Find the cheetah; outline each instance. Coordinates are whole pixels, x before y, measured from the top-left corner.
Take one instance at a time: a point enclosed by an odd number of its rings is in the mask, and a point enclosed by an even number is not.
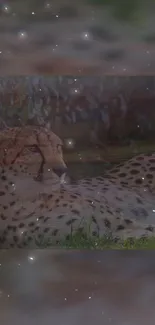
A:
[[[6,128],[0,132],[0,166],[12,165],[18,161],[23,161],[23,166],[35,153],[40,156],[41,160],[37,174],[35,178],[38,182],[43,180],[44,169],[45,163],[50,162],[52,166],[53,171],[60,176],[66,171],[67,167],[63,159],[62,148],[63,144],[61,140],[57,135],[45,128],[40,126],[24,126],[20,127]]]
[[[150,236],[155,234],[155,228],[151,225],[147,223],[144,225],[137,221],[126,218],[120,215],[119,211],[111,207],[106,199],[102,200],[102,202],[96,199],[92,201],[91,197],[87,197],[77,192],[71,193],[64,189],[60,189],[51,194],[41,194],[36,200],[22,201],[14,195],[8,206],[4,206],[0,218],[0,247],[3,248],[16,247],[21,248],[31,244],[33,248],[42,239],[51,241],[53,244],[57,244],[60,240],[67,239],[72,234],[76,232],[88,232],[90,236],[98,236],[109,235],[112,233],[113,237],[126,238],[134,236]]]
[[[90,236],[113,236],[113,238],[143,237],[155,235],[155,211],[154,198],[153,194],[146,192],[141,193],[136,189],[127,188],[108,179],[100,177],[80,181],[76,184],[66,184],[62,186],[59,181],[51,187],[50,185],[47,191],[47,185],[40,183],[35,185],[35,189],[40,184],[40,188],[37,193],[32,190],[29,194],[33,182],[36,183],[32,178],[28,188],[23,184],[17,184],[17,177],[9,166],[5,166],[5,168],[1,167],[0,194],[0,248],[18,247],[20,248],[29,246],[36,247],[41,240],[48,241],[57,244],[60,240],[65,239],[76,232],[88,232]],[[15,162],[13,168],[17,167]]]
[[[110,180],[114,183],[116,183],[123,186],[133,188],[143,188],[145,191],[149,189],[149,190],[153,191],[155,186],[155,153],[150,153],[152,154],[142,154],[138,155],[123,163],[111,169],[109,172],[105,173],[105,178],[111,179]]]

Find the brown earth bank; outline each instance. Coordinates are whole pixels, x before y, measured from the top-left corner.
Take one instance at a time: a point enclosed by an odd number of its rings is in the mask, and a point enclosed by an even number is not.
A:
[[[130,324],[135,325],[153,325],[155,322],[155,313],[154,309],[155,295],[155,280],[154,276],[155,272],[155,255],[154,251],[128,251],[123,252],[119,251],[77,251],[47,250],[0,250],[0,297],[1,301],[0,314],[0,320],[2,324],[11,325],[12,323],[17,324],[36,324],[41,325],[44,321],[48,325],[52,322],[56,324],[69,324],[73,325],[89,323],[90,325],[95,323],[105,325],[109,324],[120,325]]]

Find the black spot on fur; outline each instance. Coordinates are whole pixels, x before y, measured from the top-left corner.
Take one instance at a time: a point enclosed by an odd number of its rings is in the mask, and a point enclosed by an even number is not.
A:
[[[43,222],[46,223],[50,218],[49,217],[45,217]]]
[[[43,220],[44,218],[44,216],[39,216],[38,218],[39,220]]]
[[[118,225],[117,230],[119,231],[120,230],[124,230],[126,228],[122,225]]]
[[[66,222],[67,227],[68,226],[69,226],[73,224],[77,219],[75,218],[73,218],[69,220]]]
[[[136,179],[135,182],[138,186],[139,185],[143,183],[142,179]]]
[[[76,199],[78,197],[75,195],[71,195],[71,198]]]
[[[79,215],[81,213],[77,210],[74,209],[70,211],[73,213]]]
[[[131,169],[133,170],[130,170],[130,174],[135,175],[139,174],[140,171],[135,169]]]
[[[14,243],[10,243],[10,247],[13,248],[15,247],[15,244]]]
[[[17,243],[18,241],[18,237],[17,236],[13,236],[13,240]]]
[[[97,237],[98,235],[99,234],[95,231],[92,231],[92,236]]]
[[[133,223],[132,220],[128,219],[124,219],[125,223],[128,224],[128,225]]]
[[[24,228],[25,227],[24,223],[20,223],[19,226],[19,228]]]
[[[0,217],[2,220],[6,220],[8,218],[3,214],[1,214]]]
[[[44,233],[48,233],[50,229],[51,228],[45,228],[44,231]]]
[[[13,202],[10,202],[10,206],[14,206],[15,205],[15,201],[11,201]]]
[[[107,212],[112,215],[113,214],[107,207]]]
[[[138,203],[143,204],[143,202],[140,198],[136,197],[137,204]]]
[[[150,172],[153,171],[155,171],[155,167],[151,167],[149,168]]]
[[[8,225],[7,227],[7,231],[14,231],[14,226]]]
[[[61,215],[57,216],[58,219],[60,219],[64,218],[64,215]]]
[[[16,232],[17,227],[16,226],[12,226],[13,233],[14,232]]]
[[[144,156],[138,156],[140,157],[136,157],[136,160],[140,161],[144,160]]]
[[[97,177],[96,179],[102,182],[103,181],[103,177]]]
[[[110,173],[118,173],[119,171],[119,169],[118,168],[110,170]]]
[[[80,234],[84,233],[84,227],[79,227],[77,232]]]
[[[39,207],[39,208],[43,209],[44,208],[44,204],[42,202]]]
[[[48,199],[54,198],[53,197],[53,195],[51,193],[49,196],[48,194]]]
[[[119,177],[126,177],[128,175],[125,173],[119,173]]]
[[[93,216],[92,215],[92,220],[97,226],[97,222],[95,217]]]
[[[0,196],[4,196],[5,194],[5,192],[4,191],[0,191]]]
[[[122,201],[124,200],[116,196],[115,199],[120,202],[124,202]]]
[[[134,162],[130,164],[134,167],[138,167],[142,165],[141,164],[136,162]]]
[[[36,226],[35,225],[35,223],[33,222],[31,222],[27,225],[30,227]]]
[[[150,164],[155,163],[155,158],[151,158],[153,159],[149,159],[149,162],[152,163]]]
[[[145,176],[149,179],[152,179],[153,177],[153,175],[152,174],[148,174]]]
[[[1,179],[2,181],[6,181],[7,180],[6,176],[2,176]]]
[[[137,210],[135,209],[131,209],[131,211],[136,217],[140,215],[139,214]]]
[[[6,240],[4,236],[1,236],[0,239],[0,243],[3,244],[4,244]]]
[[[149,231],[153,232],[154,228],[151,226],[149,226],[145,229],[148,231]]]
[[[111,222],[107,219],[105,217],[104,222],[105,226],[110,229],[111,227]]]
[[[58,233],[58,229],[56,229],[52,232],[52,236],[56,236]]]
[[[143,208],[141,209],[141,213],[142,213],[144,217],[148,217],[149,215],[147,211]]]
[[[30,236],[28,236],[27,239],[28,242],[32,241],[34,239]]]
[[[128,185],[128,182],[121,181],[120,184],[123,185]]]

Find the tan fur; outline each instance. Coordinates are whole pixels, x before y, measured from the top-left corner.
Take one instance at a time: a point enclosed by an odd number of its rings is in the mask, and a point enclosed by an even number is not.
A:
[[[59,181],[56,185],[52,177],[50,183],[36,184],[31,177],[26,181],[25,170],[23,175],[23,166],[21,163],[21,172],[17,166],[16,162],[13,166],[0,167],[0,248],[21,247],[25,247],[31,245],[36,248],[37,242],[44,240],[52,242],[55,245],[59,240],[67,239],[69,235],[80,231],[89,234],[89,236],[112,236],[114,238],[125,239],[131,237],[147,237],[155,235],[154,208],[154,195],[148,191],[141,191],[142,184],[137,184],[134,190],[132,184],[142,172],[146,172],[146,181],[149,173],[155,174],[150,168],[154,168],[155,158],[154,154],[150,155],[142,155],[135,157],[124,164],[111,171],[111,178],[109,173],[109,178],[99,177],[81,180],[75,185],[66,185],[61,186]],[[128,173],[132,175],[133,181],[128,183]],[[133,170],[138,172],[137,176],[131,173]],[[124,180],[129,186],[120,183]],[[124,173],[123,177],[120,173]]]
[[[116,166],[109,171],[110,172],[105,173],[104,177],[110,179],[115,183],[128,187],[133,188],[147,188],[151,190],[151,191],[154,190],[155,186],[155,153],[150,153],[152,154],[141,154],[134,157],[120,165]]]
[[[46,162],[51,163],[51,167],[65,168],[66,166],[63,160],[62,146],[63,144],[61,140],[57,135],[43,127],[37,126],[24,126],[20,127],[8,128],[0,132],[0,162],[1,166],[4,165],[8,165],[12,164],[22,157],[26,148],[27,152],[27,157],[30,152],[32,155],[34,148],[40,156],[42,160],[41,162],[40,169],[38,173],[42,172],[43,167]]]

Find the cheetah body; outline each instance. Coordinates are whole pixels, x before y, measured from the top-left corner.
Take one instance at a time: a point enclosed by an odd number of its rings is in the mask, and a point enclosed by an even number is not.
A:
[[[152,154],[141,154],[136,156],[122,164],[120,164],[105,174],[105,177],[109,179],[114,183],[116,183],[123,186],[123,187],[138,188],[144,190],[148,189],[153,190],[155,185],[155,153],[150,153]]]
[[[61,239],[65,239],[69,235],[77,230],[81,231],[86,230],[92,235],[106,235],[111,234],[115,237],[124,238],[136,236],[150,236],[155,234],[155,208],[154,193],[150,191],[150,184],[152,188],[154,178],[154,174],[152,169],[152,183],[149,182],[150,178],[146,178],[145,183],[137,184],[135,178],[129,179],[128,175],[125,177],[117,176],[125,171],[123,170],[132,170],[133,167],[138,169],[138,178],[145,169],[146,176],[149,172],[154,163],[155,155],[141,155],[130,160],[105,174],[105,177],[101,177],[79,180],[76,185],[68,184],[60,185],[60,183],[55,177],[55,183],[53,178],[40,186],[37,193],[30,194],[25,182],[21,183],[23,191],[21,191],[21,185],[17,183],[17,170],[15,175],[13,171],[17,167],[15,163],[11,171],[9,166],[1,169],[2,184],[0,190],[0,228],[1,232],[0,243],[0,247],[10,247],[14,246],[21,247],[26,246],[28,243],[33,245],[43,237],[50,240],[54,243]],[[136,161],[140,161],[140,165],[132,166]],[[19,176],[22,177],[22,169]],[[31,184],[30,188],[33,188],[31,178]],[[123,179],[125,184],[121,184]],[[138,159],[142,157],[145,159]]]

